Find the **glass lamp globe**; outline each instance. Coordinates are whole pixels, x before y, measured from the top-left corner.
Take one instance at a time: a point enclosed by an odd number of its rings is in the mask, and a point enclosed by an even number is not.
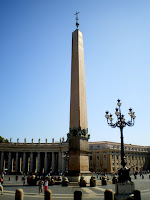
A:
[[[106,111],[106,113],[105,117],[108,119],[109,118],[109,114],[108,113],[110,112]]]
[[[120,108],[121,104],[120,99],[116,100],[118,101],[117,104]]]

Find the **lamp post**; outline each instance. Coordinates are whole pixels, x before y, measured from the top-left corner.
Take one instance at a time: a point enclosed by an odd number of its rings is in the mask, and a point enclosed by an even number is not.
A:
[[[133,109],[129,108],[129,113],[128,113],[131,118],[130,120],[126,122],[124,116],[121,112],[121,104],[122,104],[120,100],[120,99],[117,100],[117,104],[118,108],[117,106],[116,111],[115,113],[117,117],[117,119],[116,123],[111,122],[113,121],[112,114],[109,114],[108,110],[107,112],[106,110],[106,114],[105,116],[107,120],[108,125],[112,127],[113,128],[119,127],[118,128],[120,129],[121,141],[121,163],[122,167],[119,171],[119,177],[118,181],[120,182],[124,182],[125,181],[130,180],[129,173],[129,169],[127,169],[125,160],[126,156],[125,158],[124,145],[124,143],[123,138],[124,140],[123,133],[123,128],[127,126],[131,126],[130,127],[134,126],[135,114],[132,110]]]

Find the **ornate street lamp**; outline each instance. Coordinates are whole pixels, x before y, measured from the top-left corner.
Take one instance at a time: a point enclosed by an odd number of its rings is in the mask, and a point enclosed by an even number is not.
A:
[[[121,112],[121,110],[120,108],[122,103],[121,103],[120,99],[117,100],[117,104],[118,108],[117,106],[116,111],[115,113],[117,117],[117,119],[116,123],[111,122],[113,121],[112,114],[109,114],[108,110],[107,112],[106,110],[106,114],[105,116],[107,120],[108,125],[112,127],[113,128],[119,127],[118,128],[120,129],[121,139],[121,162],[122,168],[120,169],[118,175],[119,173],[118,182],[124,182],[128,180],[132,181],[131,180],[131,179],[129,175],[129,169],[127,169],[125,159],[126,158],[125,155],[124,149],[123,132],[123,128],[127,126],[131,126],[130,127],[134,125],[134,121],[136,116],[135,117],[135,113],[131,110],[133,109],[129,108],[129,113],[128,113],[131,118],[130,120],[126,122],[124,116]]]

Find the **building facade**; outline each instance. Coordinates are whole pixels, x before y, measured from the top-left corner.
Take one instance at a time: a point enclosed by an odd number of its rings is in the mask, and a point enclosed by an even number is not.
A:
[[[57,173],[65,173],[68,169],[68,160],[67,156],[69,147],[68,142],[63,141],[58,142],[46,143],[40,143],[40,139],[38,143],[33,143],[33,141],[30,143],[19,143],[19,141],[16,143],[12,142],[8,143],[0,143],[0,172],[8,171],[10,173],[28,173],[26,172],[35,173],[50,173],[48,172]],[[121,152],[120,154],[121,148],[120,143],[104,141],[105,142],[89,142],[89,165],[90,171],[95,172],[105,172],[112,173],[117,172],[120,167],[121,169]],[[127,167],[131,169],[131,172],[149,170],[150,168],[150,147],[127,144],[125,144],[125,151]]]
[[[96,172],[100,171],[101,172],[106,172],[113,173],[119,171],[117,170],[121,168],[121,147],[120,143],[118,143],[105,141],[103,142],[93,142],[89,143],[89,148],[90,152],[89,161],[90,170]],[[131,172],[149,170],[150,166],[149,161],[150,157],[149,153],[150,149],[150,147],[127,144],[124,144],[125,148],[126,162],[126,166],[131,169],[130,170]]]

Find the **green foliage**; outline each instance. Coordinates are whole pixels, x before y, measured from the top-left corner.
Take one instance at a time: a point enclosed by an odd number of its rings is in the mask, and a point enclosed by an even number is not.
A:
[[[0,143],[9,143],[8,139],[6,139],[1,136],[0,137]]]
[[[5,139],[4,141],[5,143],[9,143],[8,139]]]
[[[0,143],[4,142],[3,141],[3,139],[0,135]]]

